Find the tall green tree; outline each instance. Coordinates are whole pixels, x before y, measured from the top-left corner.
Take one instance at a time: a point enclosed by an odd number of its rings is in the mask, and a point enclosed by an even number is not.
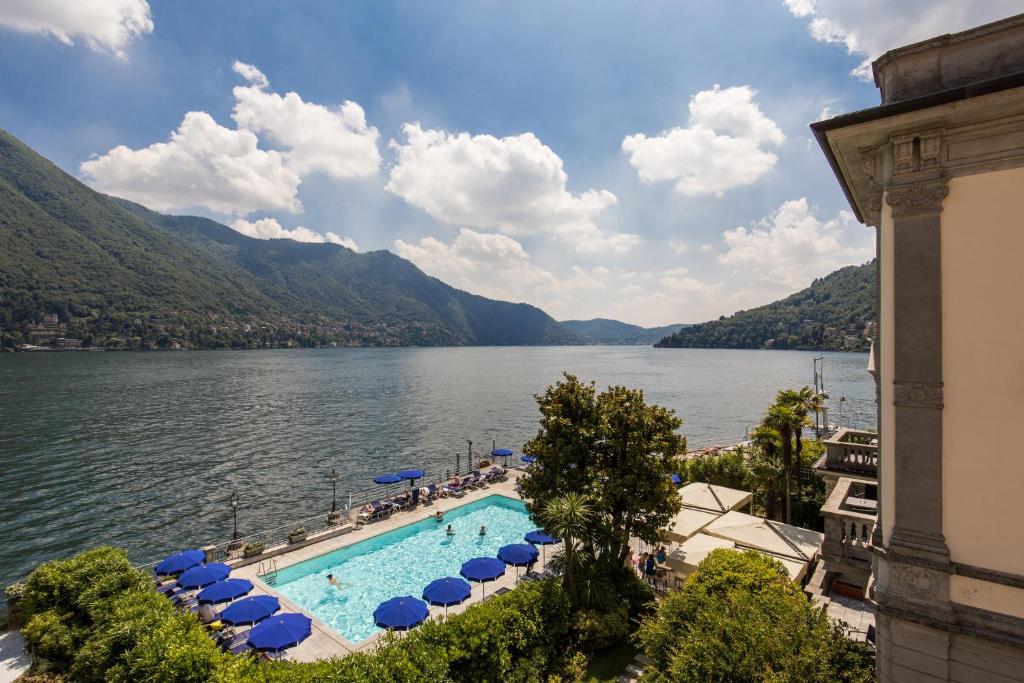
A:
[[[777,394],[776,403],[790,407],[796,414],[802,418],[802,422],[796,426],[794,434],[795,438],[795,453],[799,456],[802,452],[802,431],[804,427],[810,426],[810,414],[820,412],[823,406],[823,398],[810,387],[806,385],[799,390],[782,390]]]
[[[539,433],[524,447],[526,451],[537,458],[537,463],[518,481],[532,513],[540,513],[552,498],[572,492],[585,494],[594,511],[594,517],[581,541],[585,551],[610,570],[621,567],[630,554],[630,536],[654,543],[682,505],[669,476],[682,470],[681,454],[685,452],[685,439],[677,432],[682,423],[672,410],[646,402],[642,391],[616,386],[598,394],[593,383],[585,384],[569,373],[561,380],[536,397],[541,414]]]

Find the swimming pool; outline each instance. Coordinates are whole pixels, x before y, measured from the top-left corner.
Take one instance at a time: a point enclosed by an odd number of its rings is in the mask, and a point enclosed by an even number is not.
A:
[[[402,595],[421,597],[423,589],[430,581],[446,576],[458,576],[462,562],[480,556],[494,557],[501,546],[522,541],[524,534],[535,528],[522,501],[495,494],[446,512],[443,525],[428,518],[280,570],[275,589],[332,628],[351,642],[358,643],[377,632],[372,613],[382,601]],[[340,589],[328,583],[328,573],[346,586]],[[448,523],[456,530],[453,536],[445,535]],[[478,534],[481,524],[488,528],[485,537]],[[413,514],[431,514],[429,507]],[[478,595],[481,588],[473,583]]]

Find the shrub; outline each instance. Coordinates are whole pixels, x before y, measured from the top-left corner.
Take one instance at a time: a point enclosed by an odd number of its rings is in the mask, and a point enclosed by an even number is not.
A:
[[[34,614],[22,630],[22,634],[31,653],[36,657],[40,657],[60,667],[66,666],[72,659],[84,636],[82,629],[75,627],[70,614],[63,613],[56,609],[51,609]]]
[[[244,546],[243,553],[243,558],[249,558],[254,557],[262,553],[265,548],[265,544],[261,542],[252,542]]]
[[[864,682],[874,679],[870,656],[863,645],[847,640],[822,611],[813,607],[796,585],[790,582],[776,561],[752,551],[715,550],[686,581],[682,590],[668,595],[659,604],[655,616],[645,620],[636,636],[653,663],[648,669],[651,683],[670,681],[682,683],[713,680],[725,681]]]
[[[573,629],[578,647],[585,652],[595,652],[627,639],[631,630],[629,616],[626,605],[620,605],[607,611],[589,610],[580,610],[573,616]]]

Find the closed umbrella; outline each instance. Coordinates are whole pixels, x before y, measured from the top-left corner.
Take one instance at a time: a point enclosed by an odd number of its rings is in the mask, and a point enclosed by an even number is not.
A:
[[[498,558],[505,564],[517,567],[517,580],[518,578],[518,567],[527,566],[535,562],[538,558],[540,553],[535,547],[527,543],[505,545],[500,548],[497,554]]]
[[[423,599],[433,605],[444,606],[446,616],[448,606],[460,604],[470,597],[472,587],[463,579],[456,577],[444,577],[433,581],[425,587],[422,595]]]
[[[546,555],[545,551],[546,545],[558,543],[560,540],[547,534],[541,529],[537,529],[529,532],[524,536],[524,540],[529,543],[535,545],[540,545],[542,548],[542,563],[546,565]]]
[[[179,578],[177,584],[181,587],[187,589],[193,589],[202,588],[221,580],[227,577],[231,571],[228,565],[221,563],[211,563],[194,567],[182,573]]]
[[[158,564],[155,569],[155,573],[163,576],[180,574],[182,572],[203,563],[205,559],[205,553],[199,550],[189,549],[172,554],[167,557]]]
[[[422,623],[429,616],[429,608],[425,602],[410,595],[393,598],[379,604],[373,614],[375,623],[378,627],[393,630],[408,630]]]
[[[301,614],[295,613],[283,613],[266,618],[251,629],[248,636],[248,643],[254,650],[278,652],[298,644],[311,635],[311,619]]]
[[[484,583],[495,580],[505,574],[505,564],[501,560],[491,557],[478,557],[467,561],[462,564],[460,572],[461,576],[468,580],[481,583],[482,587],[482,593],[485,593]]]
[[[277,612],[281,608],[277,597],[263,595],[243,598],[233,603],[224,609],[220,615],[221,620],[229,624],[236,625],[256,624]]]
[[[228,578],[214,583],[201,590],[198,595],[198,599],[200,603],[205,603],[216,604],[224,602],[228,602],[242,596],[246,595],[253,590],[253,586],[252,582],[246,579]]]

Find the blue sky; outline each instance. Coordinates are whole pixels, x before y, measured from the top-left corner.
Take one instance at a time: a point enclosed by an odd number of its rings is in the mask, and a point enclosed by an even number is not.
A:
[[[858,4],[857,12],[838,0],[694,2],[149,2],[141,0],[0,1],[0,125],[95,188],[168,212],[204,214],[254,236],[340,242],[360,250],[391,249],[455,286],[494,297],[534,303],[560,318],[605,316],[648,325],[702,320],[776,299],[837,267],[870,259],[872,232],[856,224],[807,126],[818,118],[877,104],[877,91],[863,73],[864,61],[898,45],[1024,10],[1021,2],[997,0],[978,10],[950,1]],[[866,29],[879,18],[889,20],[884,35]]]

